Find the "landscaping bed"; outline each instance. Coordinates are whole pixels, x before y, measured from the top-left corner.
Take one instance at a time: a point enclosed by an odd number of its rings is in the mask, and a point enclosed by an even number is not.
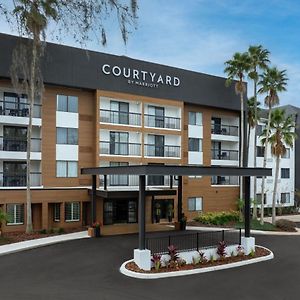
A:
[[[63,234],[78,232],[85,230],[87,229],[83,227],[78,227],[80,228],[66,229],[60,228],[47,231],[43,230],[36,232],[31,233],[29,234],[22,232],[12,232],[4,233],[2,237],[0,237],[0,245],[10,244],[25,241],[43,238],[48,237],[55,236]]]
[[[189,264],[180,265],[172,266],[163,266],[157,269],[158,268],[153,267],[150,271],[146,271],[141,269],[132,261],[127,263],[125,266],[126,269],[137,273],[149,273],[147,274],[156,273],[174,272],[179,271],[190,270],[202,268],[207,268],[216,266],[229,264],[242,261],[249,260],[255,258],[267,256],[271,254],[271,252],[265,248],[256,246],[254,252],[248,255],[239,255],[224,257],[217,259],[209,260],[201,262]]]

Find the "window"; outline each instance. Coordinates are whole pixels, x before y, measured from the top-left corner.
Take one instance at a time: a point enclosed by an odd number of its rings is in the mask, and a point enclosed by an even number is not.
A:
[[[162,107],[153,106],[149,105],[148,108],[148,126],[151,127],[155,127],[164,128],[165,114],[165,109]]]
[[[58,95],[57,96],[57,111],[70,112],[77,113],[78,111],[78,97],[74,96]]]
[[[80,202],[70,202],[65,204],[65,220],[66,222],[79,221],[80,219]]]
[[[60,203],[54,203],[53,212],[53,221],[56,222],[60,222]]]
[[[262,125],[257,125],[257,136],[260,136],[262,133],[264,129],[264,126]]]
[[[256,147],[257,153],[257,157],[264,157],[265,147],[263,146],[258,146]]]
[[[78,145],[78,129],[74,128],[57,128],[57,144],[65,144]]]
[[[202,150],[202,140],[198,138],[189,138],[189,151],[197,152],[201,152]]]
[[[259,194],[256,194],[256,198],[257,204],[261,204],[261,200],[262,196],[260,192]],[[266,204],[266,194],[264,194],[264,204]]]
[[[115,132],[111,131],[110,134],[110,154],[119,155],[128,155],[129,153],[129,133],[127,132]]]
[[[112,101],[110,102],[111,116],[111,122],[114,123],[125,124],[129,124],[129,103],[125,102]]]
[[[189,112],[189,125],[193,125],[200,126],[202,125],[202,113],[198,112]]]
[[[289,159],[290,157],[290,149],[288,148],[286,148],[286,152],[285,152],[283,156],[282,154],[282,158],[286,158]]]
[[[6,207],[8,219],[7,225],[19,225],[24,224],[24,205],[22,204],[7,204],[7,207]]]
[[[290,169],[288,168],[281,168],[281,178],[286,179],[290,178]]]
[[[188,210],[191,211],[202,211],[202,197],[190,197],[192,198],[188,198]]]
[[[129,175],[109,175],[109,185],[112,186],[128,186],[129,182]],[[130,164],[127,162],[110,162],[110,166],[127,166]]]
[[[281,193],[281,202],[282,204],[289,203],[290,203],[290,193]]]
[[[56,176],[59,177],[78,177],[78,162],[74,161],[57,161],[56,164]]]

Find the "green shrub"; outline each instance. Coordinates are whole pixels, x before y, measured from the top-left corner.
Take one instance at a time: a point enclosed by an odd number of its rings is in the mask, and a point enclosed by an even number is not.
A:
[[[38,232],[41,234],[47,234],[47,233],[46,229],[43,229]]]
[[[62,234],[66,232],[65,231],[63,227],[62,229],[61,226],[58,230],[58,234]]]
[[[226,224],[230,222],[238,222],[239,220],[239,213],[235,211],[231,211],[227,212],[214,212],[202,213],[194,219],[196,221],[204,224],[211,225],[222,225]]]
[[[295,227],[296,229],[296,224],[293,222],[289,220],[285,219],[281,219],[276,221],[276,227],[284,231],[294,232],[296,231]]]

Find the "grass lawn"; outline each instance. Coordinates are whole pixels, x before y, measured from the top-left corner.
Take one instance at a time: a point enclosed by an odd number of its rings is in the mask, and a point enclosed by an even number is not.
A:
[[[251,229],[256,230],[273,231],[278,231],[278,228],[272,224],[268,222],[264,222],[264,223],[265,224],[261,225],[259,220],[251,220]],[[236,224],[236,228],[244,228],[244,222],[239,222],[237,223]]]

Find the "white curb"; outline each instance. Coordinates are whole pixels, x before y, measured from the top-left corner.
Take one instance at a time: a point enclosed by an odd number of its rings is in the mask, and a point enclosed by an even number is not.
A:
[[[258,246],[267,250],[270,251],[270,254],[266,256],[255,258],[251,258],[251,259],[233,263],[204,268],[201,268],[189,270],[177,271],[157,273],[140,273],[132,271],[125,268],[126,264],[133,261],[132,259],[124,262],[120,268],[120,272],[125,275],[133,278],[144,279],[156,279],[173,277],[190,275],[209,272],[227,269],[239,267],[252,264],[261,262],[273,259],[274,255],[272,251],[266,247]]]
[[[0,256],[3,255],[9,254],[32,249],[62,242],[74,240],[78,239],[87,238],[89,237],[86,230],[81,232],[74,232],[76,233],[65,234],[49,237],[24,241],[0,246]]]

